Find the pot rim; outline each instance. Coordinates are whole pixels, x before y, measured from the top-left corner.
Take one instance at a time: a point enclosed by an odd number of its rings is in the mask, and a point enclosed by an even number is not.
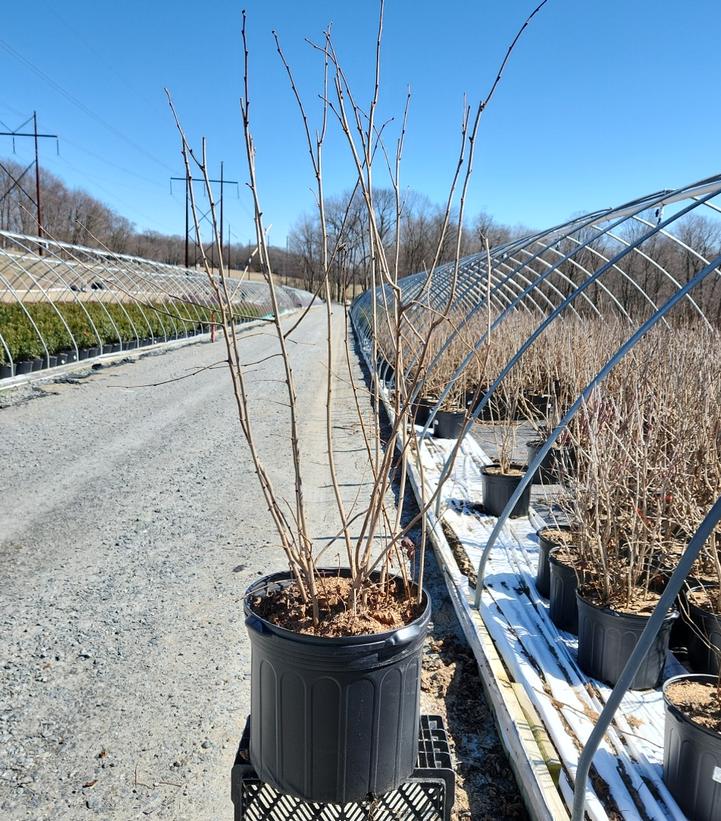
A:
[[[589,607],[614,617],[626,619],[633,621],[648,621],[652,614],[646,615],[620,612],[606,605],[600,605],[596,604],[581,594],[580,589],[576,588],[576,595],[577,601],[582,602]],[[678,609],[671,609],[664,618],[664,622],[676,620],[680,615]]]
[[[539,448],[547,443],[547,439],[535,438],[537,439],[526,440],[524,444],[528,447],[534,447]],[[553,443],[552,448],[560,449],[568,446],[567,445],[559,444],[557,441]]]
[[[553,547],[548,553],[549,562],[552,562],[559,566],[572,571],[578,576],[586,571],[579,571],[573,566],[560,561],[555,554],[563,549],[567,549],[569,545],[559,545]]]
[[[511,469],[515,468],[523,471],[522,476],[518,476],[504,473],[488,473],[486,469],[493,467],[500,467],[499,463],[495,461],[481,467],[481,473],[485,476],[491,476],[514,479],[521,479],[528,469],[528,465],[518,462],[510,462]]]
[[[403,631],[429,620],[431,611],[431,598],[427,590],[423,588],[423,598],[424,606],[422,612],[409,623],[382,633],[373,633],[348,636],[329,637],[297,632],[275,624],[262,617],[250,605],[250,598],[261,594],[261,585],[266,590],[273,585],[292,582],[293,578],[290,571],[286,570],[266,575],[255,581],[248,587],[243,595],[244,612],[247,618],[251,617],[257,620],[271,632],[284,638],[310,644],[338,646],[382,643],[401,643],[400,639],[396,642],[391,640]],[[350,574],[349,568],[316,568],[316,574],[331,576]]]
[[[669,678],[663,684],[661,688],[664,701],[668,710],[673,711],[676,716],[711,738],[718,742],[721,738],[721,732],[712,730],[699,724],[681,710],[675,703],[671,701],[667,693],[667,688],[672,684],[684,680],[703,680],[715,685],[718,680],[718,675],[703,673],[683,673]]]
[[[693,602],[692,597],[691,599],[693,593],[698,590],[705,590],[708,588],[700,583],[692,586],[686,590],[686,601],[689,607],[700,612],[700,613],[706,617],[713,618],[721,622],[721,612],[718,612],[707,610],[701,606]],[[716,587],[718,590],[718,585]]]
[[[568,532],[573,532],[574,529],[572,525],[568,524],[553,524],[551,525],[547,524],[542,527],[536,530],[536,535],[540,535],[543,531],[548,530],[556,530]],[[564,546],[563,544],[558,546]]]

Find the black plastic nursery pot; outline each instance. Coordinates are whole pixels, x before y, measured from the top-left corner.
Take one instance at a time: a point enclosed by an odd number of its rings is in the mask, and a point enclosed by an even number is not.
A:
[[[65,365],[69,361],[68,356],[68,351],[62,351],[57,354],[57,363],[60,367],[60,365]]]
[[[687,599],[687,604],[691,623],[689,632],[688,653],[689,662],[694,672],[718,675],[720,671],[721,643],[721,616],[694,603],[693,598],[693,590],[690,590]]]
[[[44,368],[46,363],[44,358],[39,357],[35,357],[32,361],[32,371],[38,371]]]
[[[576,593],[578,585],[578,578],[575,568],[558,559],[561,548],[554,548],[549,554],[550,583],[549,596],[549,616],[558,629],[566,631],[575,635],[578,631],[578,610],[576,600]]]
[[[512,464],[511,468],[521,472],[520,475],[510,475],[492,472],[488,472],[488,468],[494,468],[498,465],[490,465],[482,468],[483,494],[483,506],[486,513],[497,517],[501,515],[511,497],[523,478],[525,467],[517,464]],[[516,503],[509,518],[516,518],[528,515],[530,502],[531,484],[529,483]]]
[[[461,434],[464,426],[465,418],[465,412],[442,411],[438,411],[435,417],[435,423],[434,435],[436,438],[451,439],[457,439]]]
[[[695,821],[718,821],[721,804],[721,734],[696,723],[668,698],[668,688],[679,681],[694,681],[700,683],[717,685],[716,676],[697,674],[689,674],[672,677],[664,683],[665,718],[663,779],[671,794],[685,815]]]
[[[528,393],[526,398],[530,411],[535,418],[543,418],[547,416],[551,403],[551,396],[547,394],[542,394]]]
[[[11,378],[14,374],[14,369],[13,365],[9,364],[0,364],[0,379]]]
[[[296,633],[272,624],[252,611],[250,601],[278,586],[290,584],[289,572],[270,575],[254,583],[245,594],[246,625],[252,645],[250,759],[260,779],[281,791],[309,801],[344,804],[394,790],[409,777],[415,765],[420,714],[420,684],[422,647],[427,635],[432,603],[425,592],[423,613],[408,626],[381,634],[331,638]],[[336,577],[338,570],[318,571]]]
[[[111,348],[111,353],[116,353],[121,351],[122,349],[122,343],[118,342],[114,343],[112,343]]]
[[[112,353],[113,349],[113,347],[112,343],[104,343],[101,349],[101,353],[104,355]]]
[[[97,346],[93,346],[88,349],[88,358],[94,358],[100,355],[101,351],[101,348]]]
[[[50,355],[48,358],[48,363],[47,367],[52,368],[56,367],[58,364],[58,357],[55,355]]]
[[[432,408],[435,404],[434,400],[421,398],[412,404],[411,409],[414,416],[414,424],[423,427],[428,420]]]
[[[78,351],[78,356],[79,360],[83,360],[88,358],[90,349],[88,348],[80,348]]]
[[[554,525],[545,527],[537,531],[537,535],[539,543],[539,556],[536,580],[536,586],[539,593],[545,598],[549,598],[550,592],[550,574],[549,555],[551,551],[557,547],[565,546],[568,547],[568,544],[559,540],[555,540],[546,535],[555,531],[572,532],[572,528],[568,525]]]
[[[23,375],[31,373],[33,369],[33,360],[22,360],[15,363],[15,371],[16,375]]]
[[[587,675],[613,686],[617,681],[651,616],[624,613],[589,602],[577,589],[578,625],[578,665]],[[660,684],[665,664],[671,630],[679,612],[672,611],[666,616],[656,637],[631,683],[630,690],[654,689]]]

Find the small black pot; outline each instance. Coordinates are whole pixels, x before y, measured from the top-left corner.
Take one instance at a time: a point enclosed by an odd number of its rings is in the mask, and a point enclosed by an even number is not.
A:
[[[438,411],[435,418],[435,423],[434,436],[438,438],[449,439],[457,439],[461,434],[464,426],[465,416],[465,412]]]
[[[551,620],[557,628],[576,635],[578,631],[578,610],[576,600],[578,581],[576,570],[558,560],[557,555],[559,548],[554,548],[549,554],[550,581],[549,600],[549,613]]]
[[[387,362],[383,362],[379,369],[379,376],[383,382],[390,383],[394,380],[395,372],[394,368]]]
[[[718,675],[720,668],[719,656],[721,652],[721,616],[698,606],[693,602],[690,590],[687,600],[687,604],[691,622],[688,649],[689,662],[694,672]]]
[[[101,353],[104,355],[112,353],[113,349],[113,344],[111,343],[106,343],[102,345]]]
[[[94,346],[90,348],[89,347],[89,351],[88,358],[94,358],[100,355],[102,348],[98,346]]]
[[[78,361],[79,357],[79,351],[72,350],[67,352],[67,362],[70,363]]]
[[[33,366],[34,360],[23,360],[15,363],[15,375],[23,375],[31,373],[33,370]]]
[[[289,584],[288,572],[262,578],[248,589],[245,600],[246,625],[251,643],[251,714],[250,759],[260,779],[281,791],[308,801],[343,804],[393,790],[409,777],[416,763],[420,712],[419,695],[423,644],[428,633],[431,605],[425,593],[423,613],[408,626],[381,634],[331,638],[296,633],[272,624],[253,611],[250,601],[275,586]],[[337,570],[319,572],[337,576]]]
[[[588,675],[612,686],[616,683],[651,616],[623,613],[591,603],[577,591],[578,623],[578,665]],[[672,625],[678,616],[678,612],[670,612],[666,617],[652,645],[633,679],[629,689],[636,690],[653,689],[659,686],[664,669]]]
[[[14,374],[14,366],[6,363],[7,364],[0,364],[0,379],[11,378]]]
[[[122,343],[118,342],[114,342],[111,346],[111,353],[116,353],[121,351],[122,349]]]
[[[58,363],[58,359],[57,355],[50,355],[48,358],[48,363],[47,367],[52,368],[57,367]]]
[[[487,472],[487,466],[481,469],[483,485],[483,506],[486,513],[497,517],[501,515],[512,495],[524,476],[513,476]],[[527,517],[530,503],[531,486],[529,482],[510,514],[510,518]],[[512,467],[523,470],[523,466],[513,464]]]
[[[435,401],[422,398],[412,404],[411,408],[414,415],[414,421],[415,425],[423,427],[427,422],[432,408],[435,404]]]
[[[60,366],[65,365],[68,361],[68,351],[62,351],[57,354],[57,364]]]
[[[31,360],[32,362],[32,371],[38,371],[44,368],[46,363],[44,358],[36,357]]]
[[[138,346],[138,341],[137,339],[133,339],[125,342],[125,349],[128,350],[135,350]]]
[[[528,394],[526,397],[530,412],[534,418],[541,419],[547,416],[551,403],[551,396],[547,394]]]
[[[539,594],[545,598],[549,598],[550,592],[550,576],[549,555],[552,550],[557,547],[564,546],[569,547],[564,543],[553,541],[548,538],[544,535],[544,531],[557,530],[571,532],[572,528],[567,525],[555,525],[545,527],[537,531],[537,535],[539,543],[539,556],[536,580],[536,586]]]
[[[88,358],[90,349],[88,348],[80,348],[78,351],[78,356],[79,360],[83,360]]]
[[[535,474],[532,481],[536,483],[542,482],[553,483],[563,479],[564,475],[570,472],[574,472],[577,463],[573,449],[566,445],[559,446],[555,444],[545,456]],[[538,439],[526,442],[528,463],[530,464],[546,441]]]
[[[695,821],[718,821],[721,804],[721,784],[719,780],[721,769],[721,734],[694,722],[669,700],[667,692],[670,685],[682,680],[688,680],[716,684],[716,677],[708,675],[681,675],[669,679],[664,683],[665,720],[663,781],[684,814]]]

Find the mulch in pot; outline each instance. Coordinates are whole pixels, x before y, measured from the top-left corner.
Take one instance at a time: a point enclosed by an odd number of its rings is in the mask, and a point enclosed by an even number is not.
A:
[[[367,587],[365,601],[354,614],[349,608],[351,597],[351,584],[348,578],[335,578],[317,579],[320,611],[320,623],[314,627],[310,603],[304,601],[296,584],[292,584],[253,600],[251,609],[265,620],[285,629],[302,634],[335,637],[384,633],[408,625],[423,613],[423,606],[417,604],[415,593],[407,597],[401,583],[394,579],[389,581],[385,589],[380,584]]]

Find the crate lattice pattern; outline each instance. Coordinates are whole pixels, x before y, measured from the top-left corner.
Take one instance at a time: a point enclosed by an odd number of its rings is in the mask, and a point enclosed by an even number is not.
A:
[[[232,773],[232,795],[235,806],[235,821],[448,821],[454,800],[455,787],[450,750],[442,719],[438,716],[423,715],[421,719],[417,765],[410,779],[396,790],[371,800],[343,805],[310,803],[278,792],[272,787],[260,781],[248,761],[248,724],[244,733]]]

